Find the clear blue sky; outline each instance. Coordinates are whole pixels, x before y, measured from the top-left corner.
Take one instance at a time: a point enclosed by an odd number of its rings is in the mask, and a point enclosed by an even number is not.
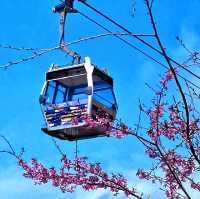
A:
[[[42,118],[38,98],[44,79],[44,73],[52,63],[63,64],[70,61],[63,53],[54,52],[29,62],[14,66],[7,70],[0,70],[0,93],[1,99],[0,134],[6,135],[18,152],[22,146],[26,148],[25,159],[36,157],[48,166],[59,165],[59,155],[49,137],[41,132]],[[133,127],[137,121],[138,111],[138,100],[140,99],[147,105],[152,93],[145,85],[145,81],[155,85],[159,75],[164,71],[160,66],[153,63],[149,60],[113,37],[109,37],[81,43],[71,47],[83,56],[90,56],[94,64],[107,69],[114,79],[116,94],[119,106],[118,117],[123,119],[127,124]],[[59,39],[59,17],[50,10],[59,2],[55,0],[42,1],[38,0],[14,0],[5,0],[1,2],[0,23],[0,44],[9,44],[15,46],[19,46],[45,48],[57,46]],[[165,0],[161,2],[155,0],[154,11],[161,38],[164,42],[170,54],[180,60],[186,54],[178,45],[175,38],[178,34],[192,48],[197,49],[200,41],[200,0],[191,1]],[[106,170],[121,172],[138,187],[147,193],[152,191],[155,197],[157,190],[135,180],[135,171],[140,167],[148,167],[148,160],[143,157],[144,152],[140,144],[131,136],[121,140],[102,138],[79,142],[79,150],[81,155],[87,155],[91,161],[99,161]],[[15,161],[4,155],[0,155],[0,199],[40,199],[69,198],[102,199],[111,197],[106,192],[100,191],[89,193],[80,192],[72,194],[63,194],[49,185],[35,188],[34,184],[21,176],[21,170],[17,168]],[[99,1],[90,0],[89,2],[131,30],[136,33],[151,33],[150,27],[143,0],[136,0],[136,10],[135,17],[132,17],[132,1],[103,0]],[[105,32],[75,13],[67,19],[66,32],[66,41],[72,41],[81,37],[98,34]],[[10,50],[0,49],[0,64],[4,64],[28,54]],[[76,7],[102,23],[113,31],[119,30],[78,3],[75,3]],[[63,142],[58,141],[69,156],[73,157],[75,144],[67,141]],[[146,49],[134,39],[128,39],[142,49]],[[5,147],[1,141],[0,147]]]

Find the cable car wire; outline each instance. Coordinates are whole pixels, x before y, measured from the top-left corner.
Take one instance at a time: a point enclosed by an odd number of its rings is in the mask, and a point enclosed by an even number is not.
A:
[[[123,42],[129,46],[142,54],[155,62],[163,67],[167,69],[169,69],[168,67],[159,61],[157,60],[153,57],[144,51],[140,49],[131,43],[124,39],[118,35],[114,34],[113,36],[119,39]],[[80,11],[76,9],[77,12],[82,16],[93,23],[105,30],[109,32],[110,33],[112,33],[112,31],[111,31],[107,28],[96,21],[87,15]],[[200,87],[195,84],[189,80],[179,74],[177,74],[179,77],[191,84],[195,87],[199,89],[200,89]],[[132,36],[132,33],[131,34]]]
[[[107,35],[109,34],[114,36],[119,39],[123,42],[129,46],[142,54],[155,62],[160,65],[167,69],[169,68],[142,50],[135,46],[131,43],[119,36],[120,35],[126,35],[123,33],[114,33],[108,29],[104,26],[94,20],[80,11],[76,10],[78,13],[90,21],[94,23],[109,33],[104,34]],[[48,49],[38,49],[42,51],[43,52],[35,53],[34,56],[33,56],[10,62],[7,64],[0,66],[0,68],[6,68],[12,65],[14,65],[28,60],[33,59],[37,56],[43,55],[45,53],[49,52],[53,50],[59,49],[61,47],[57,46],[59,47],[56,47]],[[178,74],[178,76],[192,85],[197,88],[200,89],[200,87],[195,84],[189,80]],[[12,49],[21,50],[37,50],[33,48],[23,48],[25,47],[20,48],[12,47]],[[139,35],[131,33],[127,33],[127,35],[130,35],[135,37],[144,36],[154,36],[152,35]],[[77,43],[82,40],[80,40],[70,43],[66,44],[69,45],[70,45],[74,43]],[[2,46],[6,48],[11,48],[11,46]],[[90,38],[91,37],[88,37],[88,41]],[[86,39],[82,39],[84,40]],[[1,45],[0,47],[2,47]]]
[[[84,0],[77,0],[79,1],[85,5],[89,8],[91,9],[106,19],[126,32],[131,34],[132,32],[130,31],[126,28],[117,22],[101,12],[101,11],[98,10],[94,7],[89,4]],[[136,35],[133,35],[133,37],[134,37],[141,42],[153,50],[162,55],[164,54],[159,50],[147,42]],[[170,61],[177,65],[181,67],[189,73],[199,79],[200,79],[200,76],[197,75],[175,60],[170,57],[167,57],[171,60]]]

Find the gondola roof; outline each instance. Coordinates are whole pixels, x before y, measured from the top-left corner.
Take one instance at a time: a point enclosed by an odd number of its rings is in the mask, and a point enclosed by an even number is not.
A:
[[[84,67],[84,63],[82,64],[74,65],[70,67],[68,66],[63,67],[61,68],[57,67],[53,69],[50,71],[46,72],[46,81],[54,80],[59,79],[65,78],[68,77],[72,77],[78,75],[76,76],[82,75],[86,75],[86,72]],[[113,78],[111,77],[105,72],[101,70],[96,66],[92,65],[94,66],[93,76],[96,77],[100,77],[100,79],[105,81],[111,85],[113,85]]]

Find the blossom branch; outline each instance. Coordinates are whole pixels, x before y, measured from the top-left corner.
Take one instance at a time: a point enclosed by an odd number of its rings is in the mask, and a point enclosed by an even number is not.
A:
[[[157,30],[154,19],[151,7],[150,8],[149,0],[145,0],[149,14],[151,22],[155,35],[157,41],[159,45],[162,52],[163,56],[165,59],[168,65],[174,76],[175,81],[180,93],[185,107],[186,123],[186,130],[187,138],[189,142],[189,146],[192,153],[195,159],[198,163],[200,166],[200,161],[196,153],[192,143],[190,132],[190,120],[188,104],[182,88],[178,79],[175,71],[165,50],[165,49],[162,44],[159,36]]]

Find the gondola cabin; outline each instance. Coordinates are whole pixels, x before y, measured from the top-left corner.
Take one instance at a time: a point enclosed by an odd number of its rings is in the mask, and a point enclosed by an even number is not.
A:
[[[45,125],[42,129],[42,131],[54,137],[70,141],[89,138],[92,138],[100,136],[105,136],[105,132],[104,128],[96,127],[89,127],[84,120],[84,116],[89,116],[95,120],[97,114],[103,114],[109,117],[110,121],[114,120],[116,115],[117,105],[113,89],[113,79],[108,74],[91,64],[90,57],[85,57],[85,63],[60,68],[58,67],[52,66],[46,74],[46,80],[42,89],[40,97],[40,102],[45,122]]]

